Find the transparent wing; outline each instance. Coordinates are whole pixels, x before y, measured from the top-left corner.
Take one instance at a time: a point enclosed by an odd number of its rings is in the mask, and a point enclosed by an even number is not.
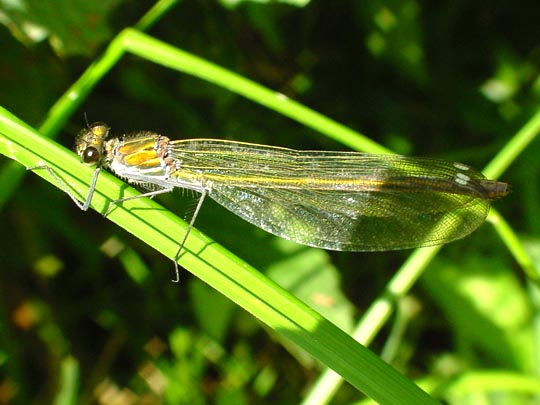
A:
[[[210,193],[211,197],[237,215],[257,226],[275,235],[307,245],[328,249],[346,251],[373,251],[403,249],[441,244],[464,237],[474,230],[484,221],[489,209],[489,202],[483,199],[460,195],[437,195],[425,193],[368,192],[360,193],[337,191],[299,190],[260,188],[241,189],[216,183]]]
[[[170,142],[169,156],[178,162],[178,170],[172,175],[182,186],[191,181],[207,188],[210,196],[219,203],[247,221],[275,235],[307,245],[336,250],[359,251],[393,250],[440,244],[464,237],[480,225],[488,213],[491,200],[506,194],[506,184],[488,180],[480,173],[465,165],[441,160],[389,155],[376,155],[348,152],[297,151],[289,149],[218,140],[184,140]]]

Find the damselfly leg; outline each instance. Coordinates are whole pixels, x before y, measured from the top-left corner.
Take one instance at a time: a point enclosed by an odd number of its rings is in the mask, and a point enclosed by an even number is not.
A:
[[[84,211],[87,211],[90,206],[99,174],[102,168],[97,167],[94,172],[91,182],[88,194],[84,201],[85,202],[80,202],[77,197],[73,194],[64,180],[59,176],[56,173],[52,168],[44,164],[25,168],[30,171],[42,170],[46,170],[49,174],[57,183],[60,187],[70,198],[76,205],[79,208]]]

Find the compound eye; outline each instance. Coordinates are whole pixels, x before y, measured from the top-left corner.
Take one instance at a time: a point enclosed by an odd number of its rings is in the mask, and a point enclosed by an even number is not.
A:
[[[87,147],[84,151],[82,155],[82,161],[86,164],[96,164],[99,162],[100,158],[100,154],[98,150],[94,147]]]

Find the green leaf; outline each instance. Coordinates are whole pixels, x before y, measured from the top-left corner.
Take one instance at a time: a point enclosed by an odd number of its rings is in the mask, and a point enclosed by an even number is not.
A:
[[[52,46],[58,54],[63,56],[82,55],[92,55],[101,43],[109,39],[112,33],[107,23],[110,13],[120,4],[122,0],[101,0],[88,2],[83,0],[49,0],[45,1],[35,0],[15,0],[4,6],[0,14],[0,19],[20,41],[28,45],[39,42],[48,38]]]
[[[486,355],[497,360],[501,367],[531,372],[537,365],[534,359],[535,344],[531,322],[533,309],[527,295],[513,271],[501,265],[500,261],[493,259],[486,255],[466,255],[462,263],[438,258],[424,275],[422,280],[433,299],[441,308],[452,324],[461,347]],[[480,361],[477,366],[484,366]]]

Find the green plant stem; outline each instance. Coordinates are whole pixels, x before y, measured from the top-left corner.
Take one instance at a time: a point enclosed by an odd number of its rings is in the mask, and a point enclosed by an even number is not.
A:
[[[388,320],[394,309],[395,303],[407,293],[421,275],[425,269],[441,248],[441,246],[435,246],[415,250],[390,281],[387,285],[384,292],[372,303],[358,324],[352,335],[355,340],[367,346],[371,343],[380,330]],[[333,370],[327,369],[321,375],[307,395],[302,403],[305,405],[325,404],[329,403],[331,399],[340,387],[343,381],[342,377],[335,373]]]
[[[508,168],[533,140],[537,138],[540,132],[540,111],[531,117],[528,121],[506,144],[497,154],[484,169],[483,172],[487,177],[495,179],[500,177],[504,171]]]

